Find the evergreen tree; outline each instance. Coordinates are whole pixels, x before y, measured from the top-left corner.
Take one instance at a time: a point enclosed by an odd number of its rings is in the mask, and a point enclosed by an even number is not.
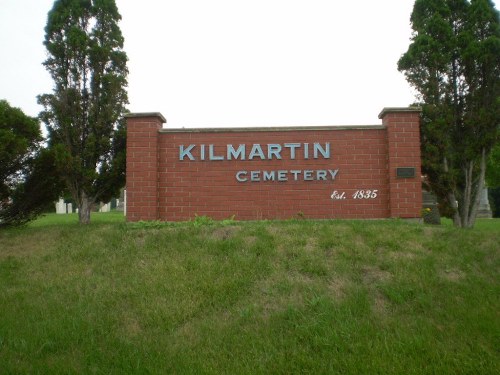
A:
[[[443,214],[453,217],[455,225],[462,227],[473,227],[485,179],[486,162],[491,151],[499,139],[500,97],[500,35],[499,14],[490,0],[416,0],[411,17],[413,34],[410,46],[398,63],[398,69],[404,73],[409,83],[418,91],[420,104],[423,108],[422,123],[422,144],[423,168],[430,188],[437,196]]]
[[[123,38],[118,23],[121,18],[114,0],[56,0],[49,14],[45,32],[45,45],[49,55],[44,64],[54,82],[53,93],[39,96],[39,103],[44,106],[44,111],[39,115],[48,128],[48,142],[50,149],[54,151],[57,167],[79,209],[79,221],[84,224],[89,223],[92,204],[101,201],[108,201],[125,183],[125,128],[122,120],[127,102],[127,57],[123,49]]]
[[[486,181],[489,187],[496,188],[500,188],[500,142],[497,142],[496,146],[493,149],[491,153],[487,164]]]
[[[19,109],[10,106],[8,102],[4,100],[0,100],[0,204],[4,203],[9,200],[15,187],[22,178],[23,172],[28,160],[36,151],[42,139],[39,124],[37,120],[26,115]]]
[[[62,186],[54,168],[54,155],[48,150],[41,147],[42,138],[38,120],[25,115],[20,109],[12,107],[4,100],[0,100],[0,226],[17,225],[25,223],[33,219],[45,210],[48,205],[52,205],[62,190]]]

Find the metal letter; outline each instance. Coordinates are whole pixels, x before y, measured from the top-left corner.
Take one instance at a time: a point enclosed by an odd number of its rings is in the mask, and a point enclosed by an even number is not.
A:
[[[298,181],[298,175],[302,173],[302,171],[300,170],[290,170],[290,174],[291,172],[294,176],[294,180],[297,181]]]
[[[313,181],[313,179],[312,175],[313,171],[311,170],[304,170],[303,175],[304,173],[304,180],[307,181]]]
[[[237,181],[241,182],[245,182],[248,181],[248,178],[244,177],[241,177],[242,175],[245,176],[247,175],[247,171],[239,171],[236,173],[236,177]]]
[[[286,170],[279,170],[278,173],[278,181],[288,181],[287,175],[288,171]]]
[[[210,145],[209,146],[209,160],[224,160],[224,157],[222,156],[218,156],[214,155],[214,145],[212,144]]]
[[[318,170],[316,171],[317,179],[318,180],[327,180],[327,171],[325,170]]]
[[[339,171],[338,169],[336,170],[328,170],[328,171],[330,174],[332,178],[332,181],[335,180],[336,176]]]
[[[183,158],[187,156],[190,160],[194,161],[195,159],[191,153],[191,151],[195,146],[194,144],[190,144],[185,150],[184,145],[180,145],[179,148],[179,160],[181,161],[185,159]]]
[[[325,149],[324,147],[323,149],[319,143],[314,143],[314,158],[317,159],[320,152],[323,156],[323,158],[328,159],[330,158],[330,143],[328,142],[326,143],[325,144]]]
[[[296,155],[295,150],[300,147],[300,143],[285,143],[283,147],[290,148],[290,157],[293,161],[295,159]]]
[[[201,145],[200,146],[200,160],[205,160],[205,145],[203,144]]]
[[[275,181],[275,171],[263,171],[263,181]]]
[[[282,146],[278,144],[268,144],[268,160],[272,160],[272,158],[273,154],[276,158],[276,159],[280,160],[282,159],[280,154],[282,149]]]
[[[240,158],[240,160],[245,160],[245,144],[240,144],[237,149],[236,151],[233,146],[234,145],[227,145],[227,160],[232,160],[232,158],[236,159]]]
[[[261,158],[263,160],[267,159],[266,158],[264,154],[260,145],[261,144],[253,144],[252,149],[249,155],[249,160],[251,160],[257,156]]]
[[[259,182],[260,180],[260,171],[251,171],[250,174],[251,176],[250,180],[253,182]]]

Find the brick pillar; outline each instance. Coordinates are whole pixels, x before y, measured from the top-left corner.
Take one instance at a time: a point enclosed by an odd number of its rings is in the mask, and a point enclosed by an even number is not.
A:
[[[158,220],[158,143],[159,131],[167,120],[159,113],[138,113],[136,114],[129,114],[125,116],[127,124],[127,149],[126,172],[127,206],[126,211],[127,221],[154,220]]]
[[[389,186],[390,195],[389,200],[390,216],[401,218],[421,218],[422,202],[421,162],[420,141],[420,116],[421,110],[417,108],[384,108],[379,116],[387,130]]]

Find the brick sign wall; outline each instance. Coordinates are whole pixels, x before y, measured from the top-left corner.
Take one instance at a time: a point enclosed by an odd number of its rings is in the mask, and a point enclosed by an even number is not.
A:
[[[196,215],[206,215],[218,220],[234,216],[237,220],[305,218],[420,218],[422,203],[420,168],[419,110],[408,108],[386,108],[380,115],[383,125],[356,127],[328,127],[221,129],[173,129],[163,128],[165,120],[159,113],[131,114],[127,116],[127,221],[158,220],[176,221],[192,219]]]

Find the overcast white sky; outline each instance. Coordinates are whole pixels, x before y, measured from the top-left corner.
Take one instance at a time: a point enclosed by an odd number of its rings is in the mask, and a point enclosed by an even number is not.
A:
[[[167,119],[167,127],[194,127],[379,124],[378,113],[385,107],[406,106],[413,102],[414,96],[403,75],[397,71],[397,60],[407,49],[411,32],[409,20],[415,0],[115,0],[123,19],[120,26],[125,38],[125,50],[129,58],[129,111],[134,112],[161,112]],[[43,41],[47,15],[53,4],[53,0],[0,0],[0,99],[5,99],[31,116],[36,116],[41,109],[36,102],[36,95],[52,91],[52,81],[41,64],[46,57]]]

